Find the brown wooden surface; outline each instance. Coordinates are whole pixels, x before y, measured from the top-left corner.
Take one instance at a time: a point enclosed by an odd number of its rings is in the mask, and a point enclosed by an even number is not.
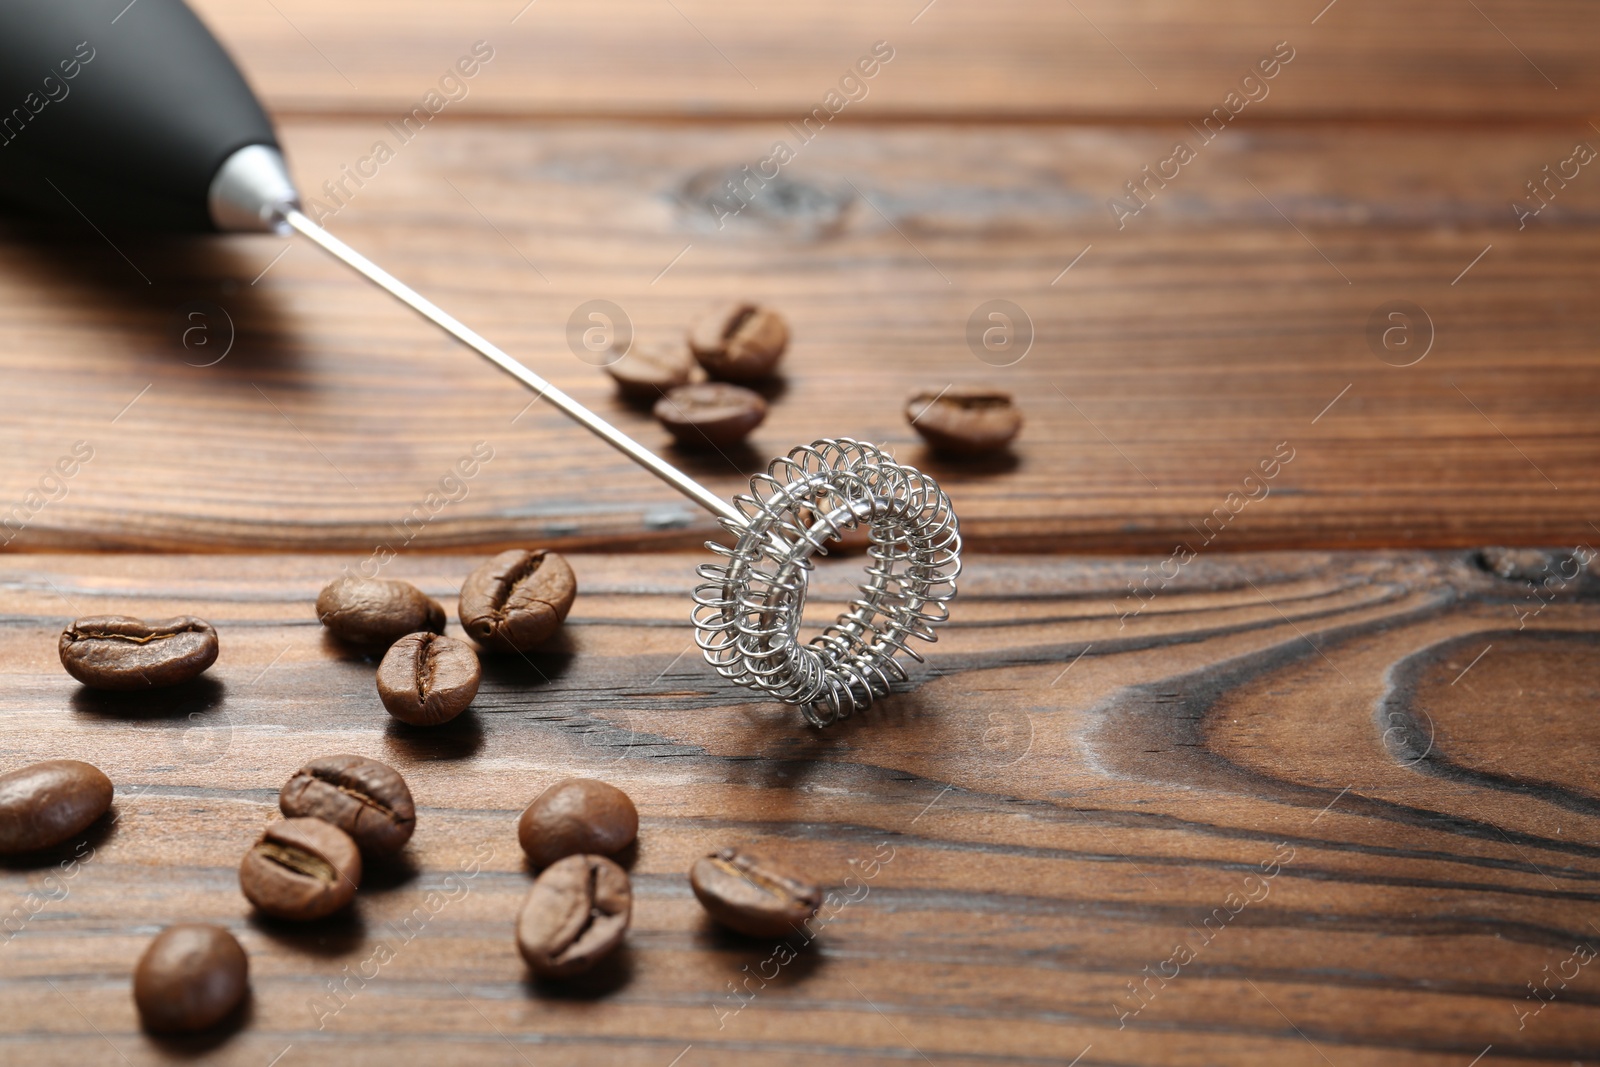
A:
[[[1600,172],[1589,164],[1521,231],[1511,205],[1580,141],[1600,145],[1596,9],[1576,2],[1041,2],[751,5],[714,2],[196,0],[276,114],[298,180],[318,198],[479,39],[496,58],[328,222],[331,228],[654,448],[666,437],[567,349],[566,318],[587,299],[618,302],[645,344],[669,343],[707,302],[753,295],[786,313],[796,338],[769,420],[740,453],[670,456],[723,495],[792,444],[841,433],[879,441],[940,477],[961,514],[972,557],[953,619],[910,692],[823,734],[717,681],[692,651],[686,597],[700,553],[577,555],[582,593],[562,640],[527,663],[493,663],[472,716],[433,734],[396,728],[376,704],[370,668],[324,642],[310,605],[324,581],[385,545],[404,550],[388,569],[449,602],[470,562],[498,545],[683,548],[712,530],[689,506],[310,248],[267,238],[177,240],[0,219],[0,518],[10,555],[0,561],[0,768],[65,755],[96,761],[119,785],[114,816],[88,836],[95,853],[63,884],[33,863],[0,864],[0,916],[65,886],[0,947],[0,1063],[48,1063],[934,1063],[1438,1065],[1594,1062],[1600,1039],[1600,963],[1571,972],[1575,945],[1600,946],[1594,577],[1541,594],[1486,572],[1470,553],[1331,552],[1327,549],[1594,543],[1600,516],[1596,437]],[[640,804],[636,924],[625,956],[594,981],[566,991],[529,983],[510,936],[525,887],[513,817],[546,783],[573,773],[614,780]],[[406,863],[372,873],[352,917],[292,930],[253,920],[232,873],[295,766],[335,750],[385,758],[407,773],[423,812]],[[738,840],[787,848],[837,891],[884,842],[895,856],[806,952],[734,1016],[729,991],[771,952],[707,927],[683,874],[700,850]],[[161,925],[197,917],[227,924],[251,952],[255,997],[246,1026],[211,1043],[157,1043],[137,1030],[127,983],[133,960]],[[223,653],[208,682],[169,700],[107,702],[80,691],[58,666],[55,636],[72,615],[201,613],[222,630]],[[910,390],[950,383],[1013,387],[1029,420],[1013,457],[960,466],[926,455],[899,410]],[[896,50],[871,87],[783,170],[784,189],[718,229],[706,198],[742,165],[760,162],[879,39]],[[1218,138],[1119,231],[1106,200],[1163,158],[1281,40],[1296,57]],[[484,869],[321,1028],[311,1006],[477,854]],[[1294,859],[1131,1018],[1132,992],[1283,846]],[[967,317],[993,298],[1020,304],[1037,336],[1020,364],[991,368],[966,347]],[[1427,311],[1435,344],[1415,366],[1387,366],[1366,338],[1375,309],[1401,299]],[[177,343],[193,301],[222,307],[237,333],[227,358]],[[479,440],[495,451],[459,500],[416,522],[443,476]],[[1142,611],[1134,594],[1180,539],[1201,551]],[[812,587],[819,618],[845,598],[856,562],[824,566]],[[1262,499],[1229,498],[1281,444],[1294,450]],[[44,477],[80,440],[94,453],[65,484]],[[200,555],[45,555],[58,550],[130,548]],[[1016,553],[1159,552],[1121,560]]]
[[[329,225],[652,447],[668,441],[647,415],[618,406],[603,375],[568,351],[565,323],[581,302],[603,297],[626,309],[641,344],[669,344],[707,302],[745,295],[770,301],[793,321],[795,341],[770,419],[741,453],[674,457],[722,494],[795,444],[844,433],[879,441],[941,476],[978,548],[1163,552],[1202,525],[1280,441],[1295,449],[1295,463],[1219,535],[1219,547],[1570,544],[1595,532],[1596,282],[1600,181],[1587,166],[1521,231],[1510,205],[1594,130],[1596,11],[1578,3],[1271,3],[825,3],[780,11],[708,1],[402,3],[208,0],[199,6],[277,112],[300,184],[313,197],[385,138],[397,151]],[[394,533],[473,441],[489,441],[497,456],[466,496],[405,533],[412,549],[502,545],[693,546],[712,528],[705,517],[546,410],[526,408],[526,394],[310,248],[258,237],[185,242],[0,222],[0,369],[8,386],[0,512],[10,516],[50,463],[81,439],[97,452],[65,497],[29,512],[9,547],[371,551]],[[907,393],[957,382],[1015,387],[1029,420],[1014,456],[976,466],[942,463],[925,454],[900,412]],[[1202,154],[1120,230],[1106,201],[1170,152],[1282,40],[1295,56]],[[966,345],[968,316],[990,299],[1013,300],[1033,322],[1034,348],[1014,367],[987,366]],[[706,200],[724,178],[762,160],[780,137],[799,149],[782,176],[788,198],[759,201],[720,230]],[[1394,299],[1422,306],[1435,343],[1415,367],[1389,367],[1369,347],[1368,320]],[[803,148],[790,130],[879,39],[896,49],[861,99]],[[496,55],[409,145],[388,130],[479,39]],[[180,313],[199,299],[223,308],[237,334],[226,360],[178,346]]]
[[[339,558],[34,556],[0,567],[0,759],[7,767],[57,755],[93,760],[117,783],[114,818],[88,835],[94,851],[55,899],[0,947],[0,1060],[10,1063],[157,1062],[294,1063],[899,1063],[1167,1063],[1464,1065],[1492,1045],[1479,1064],[1591,1061],[1600,1040],[1600,978],[1591,963],[1535,1015],[1527,992],[1583,945],[1600,946],[1596,693],[1600,603],[1592,576],[1561,584],[1536,614],[1523,583],[1488,575],[1470,554],[1202,555],[1136,617],[1118,618],[1139,563],[980,556],[971,561],[955,621],[908,692],[834,731],[807,732],[782,708],[748,702],[691,654],[684,612],[694,554],[575,557],[583,590],[560,642],[526,662],[492,662],[473,712],[431,733],[391,724],[374,697],[371,664],[340,657],[315,624],[312,600]],[[635,922],[622,963],[577,990],[530,985],[512,942],[512,917],[528,884],[513,829],[519,807],[555,778],[574,774],[600,776],[629,790],[640,810]],[[347,750],[387,760],[406,773],[419,804],[418,830],[401,864],[372,873],[351,915],[307,928],[255,920],[235,884],[236,860],[275,812],[277,787],[306,757]],[[834,889],[869,887],[737,1015],[727,989],[772,950],[707,928],[684,874],[698,852],[736,840],[784,850]],[[247,1027],[216,1045],[157,1044],[137,1030],[128,986],[131,964],[156,928],[181,918],[218,921],[237,933],[251,955],[254,1002]],[[56,662],[56,634],[76,612],[161,614],[197,612],[219,627],[223,653],[202,687],[174,698],[109,700],[81,690]],[[320,1030],[310,1002],[383,943],[395,957]],[[483,871],[404,944],[391,929],[482,847]],[[1138,1006],[1126,989],[1188,938],[1200,951],[1119,1030],[1116,1005]],[[471,558],[405,558],[390,570],[447,601]],[[1276,855],[1284,862],[1265,893],[1200,940],[1201,923]],[[812,585],[818,610],[838,610],[856,565],[827,563]],[[3,909],[46,887],[42,868],[0,867]],[[883,842],[893,856],[868,878],[844,881]]]
[[[1520,234],[1507,204],[1525,176],[1562,157],[1580,131],[1481,132],[1333,126],[1228,130],[1119,233],[1103,201],[1171,144],[1159,130],[1010,127],[843,127],[816,139],[789,169],[822,206],[789,214],[751,211],[719,231],[688,191],[701,174],[762,156],[773,124],[663,129],[647,125],[483,121],[425,130],[328,225],[652,447],[671,448],[651,417],[618,404],[606,375],[568,350],[565,322],[580,302],[604,297],[626,309],[641,343],[674,343],[686,321],[720,294],[748,294],[782,309],[795,328],[784,381],[749,450],[673,457],[728,496],[773,456],[821,436],[850,435],[883,443],[942,478],[975,545],[1009,549],[1167,550],[1203,523],[1281,441],[1296,457],[1217,539],[1228,546],[1576,543],[1600,514],[1596,437],[1600,181],[1587,170]],[[75,439],[98,449],[67,497],[41,509],[11,547],[328,548],[364,553],[385,540],[477,439],[496,452],[465,498],[434,515],[411,547],[542,542],[606,545],[702,542],[710,521],[515,384],[310,247],[266,237],[158,244],[118,234],[119,245],[152,285],[95,234],[42,229],[0,241],[0,352],[10,393],[0,502],[16,501]],[[913,388],[990,382],[1016,390],[1028,421],[1012,458],[962,466],[928,457],[901,413]],[[303,187],[314,190],[367,150],[382,123],[292,121],[285,131]],[[1034,321],[1034,348],[1014,367],[989,367],[966,347],[968,315],[994,297],[1015,301]],[[1433,350],[1410,368],[1380,362],[1365,337],[1373,310],[1396,298],[1419,303],[1434,322]],[[176,344],[178,310],[200,298],[228,309],[239,337],[223,362]]]
[[[1592,62],[1600,13],[1575,0],[1476,0],[1472,3],[1239,0],[1211,4],[1182,0],[958,3],[953,0],[826,0],[785,8],[717,0],[615,0],[602,6],[575,0],[343,0],[198,0],[195,6],[227,40],[273,107],[298,112],[389,112],[413,102],[474,40],[488,41],[498,56],[463,104],[469,111],[506,114],[778,114],[809,110],[873,41],[889,41],[898,55],[862,106],[876,117],[1021,115],[1053,118],[1150,117],[1205,112],[1278,41],[1290,41],[1298,57],[1263,105],[1276,114],[1308,116],[1413,116],[1481,119],[1565,116],[1583,123],[1600,103],[1600,77]]]

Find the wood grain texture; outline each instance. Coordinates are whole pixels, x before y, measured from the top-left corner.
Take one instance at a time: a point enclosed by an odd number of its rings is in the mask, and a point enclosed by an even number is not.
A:
[[[383,138],[397,150],[328,225],[653,448],[667,438],[568,349],[567,317],[596,297],[622,305],[643,345],[671,344],[694,312],[723,296],[757,296],[788,315],[797,337],[768,422],[740,453],[670,456],[726,496],[791,444],[840,433],[876,440],[940,477],[959,509],[972,554],[952,622],[907,691],[823,734],[717,680],[693,651],[686,610],[698,553],[574,556],[582,592],[562,637],[528,660],[491,660],[474,711],[431,733],[389,721],[364,663],[324,639],[311,603],[328,578],[392,547],[387,568],[448,603],[477,556],[499,546],[680,547],[712,532],[704,517],[311,249],[262,238],[182,241],[0,221],[0,539],[11,552],[134,547],[198,555],[6,555],[0,570],[0,770],[55,756],[92,760],[118,783],[112,815],[53,855],[0,863],[0,1063],[451,1064],[1206,1064],[1446,1067],[1593,1062],[1600,1040],[1599,583],[1548,556],[1496,557],[1508,579],[1470,552],[1322,552],[1331,547],[1590,543],[1598,536],[1596,168],[1542,189],[1551,203],[1520,229],[1513,205],[1595,133],[1597,10],[1567,1],[1278,5],[1265,0],[736,5],[715,0],[195,1],[276,112],[299,182],[319,200]],[[394,763],[417,793],[420,828],[400,862],[371,870],[352,914],[306,928],[261,921],[237,892],[236,861],[275,812],[277,788],[307,758],[343,750]],[[514,817],[548,783],[576,773],[614,781],[639,804],[635,926],[615,963],[571,987],[530,981],[511,936],[527,884]],[[207,1041],[154,1041],[137,1029],[128,975],[151,936],[178,919],[223,923],[250,952],[254,997],[241,1027]],[[58,665],[55,638],[71,616],[202,614],[222,631],[222,658],[201,684],[156,698],[106,699],[79,689]],[[786,851],[836,894],[822,933],[772,976],[773,947],[711,928],[686,884],[693,858],[726,842]],[[963,466],[924,453],[899,411],[907,392],[948,383],[1005,385],[1019,394],[1029,422],[1012,457]],[[1257,101],[1119,228],[1107,201],[1164,159],[1279,40],[1296,53]],[[994,298],[1023,308],[1035,342],[1015,366],[990,367],[968,350],[968,317]],[[406,145],[391,128],[478,39],[496,51],[469,89]],[[824,134],[800,146],[792,129],[879,39],[895,57]],[[799,148],[779,183],[719,228],[711,198],[782,139]],[[1403,299],[1428,316],[1426,358],[1372,349],[1374,313]],[[821,622],[850,596],[855,560],[820,567],[807,619]],[[445,480],[478,441],[494,453],[464,483]],[[1087,549],[1162,555],[1070,559],[1016,552]]]
[[[686,650],[691,555],[576,556],[582,593],[558,642],[523,662],[491,661],[473,712],[432,733],[389,723],[373,693],[371,664],[345,657],[322,637],[311,603],[338,557],[37,556],[0,567],[0,759],[7,768],[52,756],[89,759],[118,784],[113,816],[63,854],[86,857],[66,880],[23,861],[0,866],[0,914],[54,894],[0,943],[0,1060],[24,1063],[129,1062],[267,1063],[346,1062],[682,1064],[752,1062],[1068,1063],[1431,1065],[1493,1064],[1588,1061],[1600,1043],[1600,973],[1573,954],[1600,945],[1600,796],[1595,787],[1600,587],[1590,575],[1558,579],[1534,599],[1523,581],[1489,575],[1471,554],[1202,555],[1133,615],[1125,590],[1147,561],[973,558],[954,620],[909,691],[828,733],[803,729],[791,710],[747,702]],[[576,989],[531,983],[512,946],[512,917],[529,883],[515,841],[515,814],[549,782],[574,774],[602,777],[628,790],[641,812],[634,929],[619,963]],[[300,928],[256,920],[235,886],[235,861],[274,813],[278,786],[307,757],[349,750],[401,768],[418,800],[418,828],[401,864],[372,872],[350,916]],[[729,986],[760,970],[772,948],[708,928],[684,875],[697,853],[739,840],[785,850],[837,893],[854,895],[799,956],[740,1007]],[[156,1044],[137,1030],[127,981],[135,957],[158,928],[179,918],[218,921],[237,933],[251,955],[254,1002],[245,1027],[213,1045]],[[112,611],[156,617],[183,609],[212,620],[224,648],[205,685],[169,697],[110,700],[80,690],[55,662],[55,635],[74,612]],[[447,602],[472,559],[430,555],[391,568]],[[834,611],[848,594],[854,564],[827,562],[812,585],[815,608]],[[394,958],[352,980],[383,943]]]
[[[1297,56],[1260,107],[1284,118],[1408,116],[1457,119],[1586,119],[1600,102],[1600,77],[1591,61],[1600,18],[1591,5],[1564,0],[1443,4],[1406,0],[1381,4],[1231,0],[1227,3],[1005,0],[974,4],[921,0],[856,3],[834,0],[778,7],[716,0],[624,0],[598,5],[572,0],[418,0],[322,2],[315,0],[200,0],[195,5],[232,48],[270,105],[281,112],[386,113],[413,104],[476,40],[490,43],[496,56],[458,107],[478,114],[645,114],[671,118],[808,112],[874,42],[888,41],[897,55],[853,114],[892,119],[936,117],[1152,118],[1207,113],[1279,41],[1289,41]]]
[[[708,178],[762,157],[780,124],[668,129],[646,124],[481,122],[427,129],[327,220],[330,227],[567,390],[728,496],[793,444],[845,434],[882,443],[942,479],[977,547],[1168,551],[1177,540],[1211,537],[1211,547],[1573,543],[1592,536],[1597,506],[1596,237],[1600,186],[1588,167],[1520,232],[1510,206],[1525,180],[1566,155],[1581,131],[1499,134],[1350,127],[1228,129],[1119,231],[1105,200],[1170,148],[1171,135],[1147,130],[1014,127],[827,130],[784,171],[788,199],[759,200],[719,230],[705,202]],[[262,237],[173,243],[13,225],[0,245],[0,356],[9,392],[0,513],[17,505],[76,440],[96,451],[63,498],[26,511],[10,548],[334,549],[363,556],[378,546],[698,544],[712,528],[704,515],[313,248]],[[580,303],[604,297],[625,309],[640,344],[675,344],[685,323],[712,300],[739,294],[767,301],[790,318],[795,338],[769,417],[744,452],[680,454],[649,415],[618,403],[606,376],[569,350],[565,323]],[[901,412],[910,391],[957,382],[1014,388],[1029,421],[1011,458],[955,465],[926,454]],[[387,135],[381,122],[295,122],[285,132],[302,185],[315,191]],[[1015,366],[990,367],[968,349],[968,319],[984,300],[1013,300],[1033,322],[1034,346]],[[1375,356],[1367,331],[1379,307],[1400,298],[1422,306],[1434,336],[1424,359],[1406,368]],[[238,331],[231,353],[211,367],[224,327],[213,312],[214,347],[182,349],[180,311],[198,299],[222,307]],[[495,451],[463,498],[432,513],[416,510],[476,440]],[[1264,489],[1244,479],[1285,442],[1294,457]]]

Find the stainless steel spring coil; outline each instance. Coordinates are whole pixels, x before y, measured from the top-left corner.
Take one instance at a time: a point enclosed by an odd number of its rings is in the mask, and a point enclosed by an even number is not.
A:
[[[724,678],[800,707],[811,724],[822,727],[865,708],[907,675],[896,657],[901,653],[923,661],[908,639],[936,642],[935,628],[947,619],[961,565],[959,524],[949,500],[934,479],[893,459],[873,445],[842,437],[799,446],[751,479],[751,491],[732,500],[743,521],[719,519],[737,539],[733,548],[707,543],[726,562],[701,564],[693,614],[698,644],[710,665]],[[845,531],[861,524],[869,530],[867,581],[857,587],[860,595],[834,623],[804,645],[799,641],[812,557]]]

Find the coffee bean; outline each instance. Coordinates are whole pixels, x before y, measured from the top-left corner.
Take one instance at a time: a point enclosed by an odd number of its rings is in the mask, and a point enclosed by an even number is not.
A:
[[[929,390],[914,394],[907,402],[906,417],[916,431],[936,450],[955,456],[979,455],[1001,450],[1018,434],[1023,424],[1023,417],[1011,394],[1005,391],[978,387],[952,387],[942,392]]]
[[[178,1033],[204,1030],[223,1020],[241,1004],[248,990],[248,959],[242,947],[228,931],[210,924],[180,924],[166,928],[150,943],[138,962],[133,977],[133,995],[145,1028],[156,1033]]]
[[[441,606],[407,581],[346,576],[329,583],[319,594],[316,605],[318,618],[336,638],[356,647],[375,651],[385,649],[404,635],[421,631],[443,633],[446,614]]]
[[[717,448],[733,445],[741,441],[763,421],[767,412],[767,403],[760,394],[740,386],[717,382],[677,387],[657,401],[652,410],[655,417],[681,445],[690,448]]]
[[[506,652],[528,652],[552,637],[563,623],[574,601],[577,589],[576,577],[565,559],[559,554],[544,550],[505,550],[474,570],[462,584],[458,609],[460,621],[469,636],[489,649]]]
[[[219,647],[216,631],[209,623],[188,615],[153,623],[125,616],[110,615],[79,618],[62,633],[58,649],[63,666],[74,678],[92,689],[128,691],[171,687],[193,679],[215,663]]]
[[[239,876],[242,893],[263,913],[282,919],[305,921],[322,918],[347,906],[354,897],[362,874],[361,858],[354,840],[341,829],[317,818],[291,818],[269,825],[260,841],[248,851],[240,865]]]
[[[400,772],[383,763],[356,755],[334,755],[311,760],[296,772],[280,791],[280,808],[285,816],[319,818],[338,827],[351,836],[363,852],[374,856],[397,853],[411,837],[415,827],[415,810],[412,795]]]
[[[570,976],[590,969],[619,945],[631,920],[631,887],[626,871],[607,858],[591,855],[575,855],[564,858],[543,871],[535,881],[519,913],[516,932],[519,951],[536,974],[555,977]]]
[[[567,856],[582,854],[616,855],[634,841],[638,827],[638,814],[630,798],[620,789],[598,780],[575,778],[561,781],[544,790],[521,815],[518,825],[519,842],[534,867],[546,867]]]
[[[745,302],[724,305],[700,317],[691,327],[688,334],[689,346],[695,357],[713,378],[731,381],[758,380],[770,376],[783,354],[789,339],[788,327],[783,317],[771,310],[752,303]]]
[[[671,389],[698,380],[704,380],[705,375],[691,354],[679,343],[670,346],[636,347],[620,360],[604,367],[613,379],[623,397],[633,401],[652,402]]]
[[[375,681],[381,701],[390,714],[401,721],[420,726],[440,725],[457,717],[472,703],[480,684],[481,670],[476,653],[464,643],[446,636],[429,633],[415,633],[402,638],[392,645],[379,664]]]
[[[811,917],[820,907],[822,896],[820,888],[770,861],[730,848],[723,848],[696,861],[690,872],[691,885],[697,898],[713,918],[736,931],[755,937],[783,937]]]
[[[107,811],[113,799],[113,787],[106,775],[93,765],[75,760],[62,759],[41,762],[0,775],[0,855],[29,852],[57,845],[83,832]]]

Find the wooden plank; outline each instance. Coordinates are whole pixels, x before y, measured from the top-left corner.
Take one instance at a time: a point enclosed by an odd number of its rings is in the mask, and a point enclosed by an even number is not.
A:
[[[201,1046],[153,1042],[137,1030],[127,983],[133,961],[155,930],[179,918],[223,922],[250,951],[255,1001],[245,1028],[204,1048],[211,1063],[395,1062],[786,1063],[1068,1063],[1443,1065],[1573,1062],[1600,1044],[1600,999],[1593,967],[1573,962],[1575,946],[1600,946],[1600,799],[1594,788],[1600,611],[1594,577],[1558,578],[1535,600],[1524,582],[1489,575],[1471,554],[1275,554],[1197,558],[1134,614],[1124,588],[1156,561],[973,557],[953,621],[911,690],[835,730],[813,733],[782,707],[749,703],[686,650],[691,555],[576,556],[582,592],[559,643],[524,662],[491,664],[474,710],[458,725],[429,733],[390,724],[374,697],[371,664],[343,657],[322,638],[311,602],[340,557],[38,556],[0,566],[0,765],[66,755],[96,761],[118,784],[114,823],[91,831],[92,854],[57,891],[38,865],[0,865],[0,912],[21,906],[30,890],[58,895],[0,943],[0,1059],[48,1065],[121,1058],[138,1065],[193,1059]],[[625,958],[591,983],[568,990],[529,983],[511,942],[511,919],[528,883],[513,834],[516,811],[548,782],[572,774],[605,777],[635,797],[643,829],[632,872],[638,904]],[[418,830],[403,863],[370,876],[351,916],[302,929],[254,920],[234,881],[234,861],[274,812],[277,787],[303,759],[336,751],[362,752],[399,766],[419,800]],[[794,962],[740,1000],[730,993],[772,950],[708,928],[683,876],[694,855],[723,842],[748,840],[787,851],[835,890],[854,895]],[[215,622],[223,652],[206,685],[168,698],[108,700],[79,690],[56,663],[55,636],[72,613],[118,611],[154,617],[182,610]],[[448,601],[470,558],[402,558],[391,570]],[[855,569],[827,562],[811,589],[818,610],[838,609]],[[352,980],[382,942],[395,957]]]
[[[600,8],[577,0],[460,0],[456,3],[282,0],[269,4],[200,0],[195,5],[234,51],[271,106],[281,112],[361,112],[391,117],[415,104],[476,41],[486,41],[495,56],[451,110],[483,114],[774,115],[788,118],[809,112],[879,40],[894,48],[894,58],[847,113],[853,117],[1199,117],[1217,105],[1281,41],[1295,58],[1269,85],[1258,110],[1292,117],[1407,115],[1463,119],[1585,119],[1600,102],[1600,79],[1590,59],[1600,34],[1600,13],[1570,0],[1441,5],[1415,0],[1380,4],[1232,0],[1228,3],[1002,0],[981,4],[829,1],[779,8],[717,0],[620,0]]]
[[[405,145],[328,220],[330,227],[652,447],[671,448],[648,414],[620,405],[603,373],[569,350],[565,324],[581,303],[603,297],[626,310],[640,344],[675,344],[685,323],[711,300],[751,295],[788,316],[796,336],[769,419],[744,452],[669,455],[724,496],[794,444],[843,434],[883,443],[944,481],[974,546],[1009,549],[1140,549],[1525,543],[1568,544],[1591,537],[1597,508],[1596,237],[1600,190],[1589,165],[1520,230],[1511,205],[1528,181],[1568,158],[1581,130],[1504,133],[1353,127],[1227,129],[1120,228],[1106,201],[1171,149],[1172,134],[1140,128],[839,128],[807,145],[782,175],[784,197],[758,199],[719,229],[707,198],[722,176],[768,153],[779,124],[670,129],[646,124],[485,122],[434,128]],[[170,241],[13,224],[0,248],[0,359],[9,392],[0,501],[9,546],[336,550],[363,557],[379,546],[698,544],[713,528],[693,508],[313,249],[264,237]],[[911,390],[958,382],[1014,388],[1029,420],[1012,458],[956,465],[926,454],[900,410]],[[299,122],[286,131],[301,184],[315,192],[389,136],[381,122]],[[1013,300],[1032,321],[1034,346],[1015,366],[990,366],[968,348],[968,321],[991,299]],[[1395,299],[1421,307],[1434,337],[1423,359],[1373,346],[1372,324]],[[223,317],[210,311],[211,348],[178,345],[195,300],[220,306],[237,329],[234,348],[219,362]],[[479,440],[494,454],[452,503],[430,512],[428,496]],[[44,479],[79,440],[95,454],[64,486]]]

